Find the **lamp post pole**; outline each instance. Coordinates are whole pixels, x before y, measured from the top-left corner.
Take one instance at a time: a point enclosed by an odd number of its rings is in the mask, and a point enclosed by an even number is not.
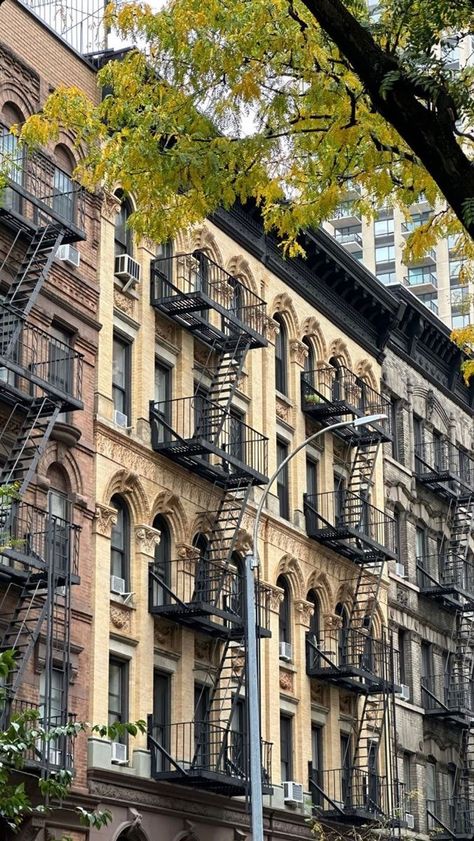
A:
[[[248,708],[249,751],[252,841],[264,841],[263,828],[263,806],[262,783],[259,680],[258,669],[258,639],[256,625],[255,582],[254,571],[259,565],[257,541],[259,523],[262,511],[271,488],[278,475],[295,456],[310,443],[324,433],[331,432],[339,428],[352,426],[356,427],[386,419],[386,415],[378,414],[335,423],[314,433],[297,446],[281,463],[267,482],[256,512],[253,531],[252,549],[247,553],[245,561],[246,638],[247,664],[247,684],[246,688]]]

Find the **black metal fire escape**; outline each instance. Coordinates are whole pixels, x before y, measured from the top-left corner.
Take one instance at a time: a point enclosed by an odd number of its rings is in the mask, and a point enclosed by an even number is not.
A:
[[[342,823],[385,823],[392,829],[399,825],[402,800],[396,761],[395,694],[396,656],[384,630],[380,636],[374,635],[374,621],[385,561],[396,556],[394,521],[369,503],[377,455],[381,443],[390,440],[389,424],[385,420],[356,429],[342,428],[336,433],[347,444],[345,480],[342,473],[334,492],[305,497],[307,535],[355,563],[357,569],[353,578],[354,595],[350,609],[340,611],[339,627],[322,629],[318,635],[307,634],[307,675],[355,692],[356,725],[345,756],[341,758],[341,768],[316,773],[311,767],[309,777],[315,813]],[[312,418],[324,426],[369,414],[389,414],[387,401],[360,378],[343,366],[327,365],[302,375],[302,409]],[[379,765],[383,762],[386,774],[380,774]]]
[[[192,722],[173,723],[161,731],[150,715],[148,739],[152,757],[152,775],[157,778],[231,795],[246,794],[249,776],[246,732],[234,728],[236,709],[245,699],[246,666],[243,571],[234,553],[238,532],[251,488],[267,481],[267,440],[244,422],[231,408],[248,350],[267,345],[264,336],[264,302],[242,283],[200,251],[152,261],[151,301],[156,310],[186,329],[208,348],[208,359],[202,370],[193,396],[150,404],[153,449],[213,484],[218,509],[208,512],[212,525],[205,548],[194,557],[172,561],[163,568],[155,563],[150,566],[149,608],[152,615],[167,617],[213,638],[205,709],[200,701]],[[268,636],[268,591],[256,581],[257,629],[259,636]],[[262,774],[266,791],[270,786],[270,746],[262,742]]]
[[[82,356],[66,343],[39,327],[30,319],[42,287],[47,280],[59,245],[83,239],[83,194],[79,189],[65,195],[53,189],[54,167],[45,155],[22,155],[15,176],[9,180],[0,209],[0,222],[11,235],[10,244],[0,264],[0,279],[5,290],[0,301],[0,401],[1,423],[0,442],[4,455],[0,470],[0,485],[10,489],[0,500],[0,580],[4,585],[0,614],[3,626],[1,649],[15,649],[16,665],[6,684],[7,702],[2,714],[4,725],[15,712],[33,706],[29,698],[21,699],[23,677],[35,647],[41,645],[44,649],[44,697],[38,707],[41,722],[47,727],[65,724],[68,720],[68,691],[70,672],[71,585],[78,582],[78,549],[79,531],[77,526],[29,503],[28,490],[59,414],[82,409]],[[45,774],[57,767],[70,767],[71,753],[69,740],[63,738],[53,745],[40,739],[30,759]],[[63,673],[62,697],[52,710],[52,681],[55,668]],[[71,218],[63,218],[64,200],[75,208]]]

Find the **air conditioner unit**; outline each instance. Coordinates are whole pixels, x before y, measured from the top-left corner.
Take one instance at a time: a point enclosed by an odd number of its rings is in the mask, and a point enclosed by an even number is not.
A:
[[[409,685],[401,684],[399,694],[402,700],[409,701],[410,699],[410,689]]]
[[[128,428],[128,416],[124,413],[118,410],[114,410],[114,423],[122,428]]]
[[[405,813],[405,821],[408,829],[414,830],[415,826],[415,819],[413,814],[409,813]]]
[[[61,244],[57,250],[56,254],[56,258],[62,261],[75,268],[78,268],[80,264],[80,254],[78,250],[73,246],[69,244]]]
[[[114,764],[123,765],[128,764],[128,756],[127,745],[117,742],[111,742],[111,762]]]
[[[292,647],[291,643],[285,642],[279,642],[279,660],[283,660],[288,662],[292,660]]]
[[[126,593],[126,584],[125,579],[111,574],[110,581],[110,591],[116,594],[123,595]]]
[[[128,254],[120,254],[115,257],[115,269],[114,273],[116,277],[124,281],[123,291],[127,291],[130,286],[137,284],[140,280],[140,264]]]
[[[396,562],[395,565],[395,574],[400,577],[403,578],[405,577],[405,566],[404,564],[400,562]]]
[[[287,781],[283,783],[283,795],[284,803],[291,805],[296,805],[303,804],[304,800],[304,792],[303,785],[297,782],[291,781]]]

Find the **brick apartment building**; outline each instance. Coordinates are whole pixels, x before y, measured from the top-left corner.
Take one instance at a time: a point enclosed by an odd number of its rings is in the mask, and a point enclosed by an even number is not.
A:
[[[323,231],[304,237],[307,259],[284,259],[252,208],[222,212],[164,247],[135,237],[127,226],[134,196],[82,196],[70,178],[74,163],[68,138],[14,169],[0,214],[4,324],[0,384],[7,424],[3,481],[31,479],[19,508],[32,501],[50,539],[42,554],[28,539],[21,552],[8,551],[1,569],[6,597],[1,614],[5,642],[29,640],[11,693],[13,703],[38,703],[45,718],[73,714],[95,722],[146,719],[146,735],[114,743],[97,738],[75,745],[73,802],[110,809],[113,822],[101,831],[79,829],[67,809],[22,833],[25,839],[59,838],[66,828],[76,841],[242,841],[249,836],[245,654],[242,559],[250,544],[253,518],[267,476],[305,436],[338,420],[383,412],[388,421],[323,435],[296,457],[273,489],[259,531],[260,578],[256,585],[261,652],[262,748],[266,841],[311,837],[305,820],[313,813],[341,831],[364,824],[394,834],[425,838],[433,828],[445,838],[466,838],[472,825],[470,759],[473,496],[472,391],[461,383],[459,354],[440,321],[404,288],[386,289]],[[1,106],[5,128],[36,110],[52,85],[73,80],[95,98],[95,58],[84,59],[17,0],[5,0],[0,9]],[[39,428],[50,433],[46,449],[16,458],[24,424],[44,396],[49,414],[40,414]],[[72,760],[68,744],[31,757],[31,768],[48,773]],[[28,335],[39,330],[47,354],[30,360]],[[31,250],[45,225],[56,235],[32,262]],[[8,509],[5,522],[17,533],[37,534]],[[71,392],[81,363],[84,370],[81,393]],[[6,150],[15,152],[12,137],[5,132]]]

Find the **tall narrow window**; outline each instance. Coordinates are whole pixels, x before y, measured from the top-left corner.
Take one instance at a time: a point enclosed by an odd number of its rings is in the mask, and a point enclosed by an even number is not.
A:
[[[154,565],[155,574],[159,577],[163,584],[156,581],[153,582],[153,605],[156,606],[164,605],[169,603],[170,597],[167,587],[169,588],[171,583],[171,537],[168,524],[164,517],[158,515],[154,520],[153,527],[160,531],[160,539],[159,544],[155,546]]]
[[[408,685],[406,665],[406,645],[407,641],[406,632],[404,629],[398,629],[398,638],[397,643],[398,647],[399,669],[399,680],[400,684]]]
[[[66,394],[70,394],[72,389],[73,381],[73,352],[71,347],[72,335],[59,327],[53,325],[49,331],[50,336],[48,356],[48,380],[50,384],[60,391]]]
[[[351,786],[352,764],[352,747],[350,735],[341,732],[340,737],[341,775],[341,796],[342,802],[346,805],[350,805],[351,801]]]
[[[194,720],[194,739],[195,763],[201,767],[205,768],[209,768],[211,747],[209,715],[208,715],[210,696],[210,691],[208,686],[199,683],[195,683],[194,690],[194,705],[195,709]]]
[[[127,506],[119,496],[114,496],[111,501],[112,506],[116,509],[117,521],[112,527],[111,538],[111,583],[111,588],[116,592],[124,592],[128,585],[129,571],[129,553],[130,531],[129,515]]]
[[[275,340],[275,386],[277,391],[283,394],[287,394],[287,333],[285,324],[283,320],[279,315],[275,315],[274,318],[278,325],[279,331]]]
[[[307,351],[307,354],[304,360],[304,372],[305,380],[312,385],[314,385],[314,374],[316,367],[316,360],[314,351],[314,347],[312,343],[307,337],[303,337],[302,342],[304,344]]]
[[[156,431],[157,435],[157,443],[161,443],[170,440],[170,431],[168,428],[171,422],[171,409],[172,369],[157,360],[155,361],[154,384],[154,411],[158,418],[156,421],[157,425]]]
[[[279,512],[280,516],[288,520],[289,518],[289,485],[288,466],[287,464],[278,475],[277,480],[277,494],[279,502]],[[288,455],[288,445],[279,439],[278,438],[276,447],[277,453],[277,466],[281,465]]]
[[[291,642],[291,626],[290,621],[291,617],[290,596],[290,592],[287,580],[285,576],[280,576],[277,580],[277,586],[283,589],[283,599],[280,604],[279,613],[279,631],[280,653],[281,657],[284,650],[281,644],[285,644],[289,645]],[[288,650],[284,655],[286,659],[289,659]]]
[[[307,595],[307,601],[311,603],[313,607],[313,613],[310,620],[310,626],[309,631],[313,636],[316,642],[319,642],[321,623],[321,619],[320,602],[317,593],[312,589]]]
[[[68,222],[74,222],[75,214],[75,192],[73,180],[69,174],[55,166],[53,180],[53,210],[63,219]]]
[[[168,752],[170,748],[170,713],[171,691],[171,676],[167,673],[156,670],[154,671],[153,692],[153,735],[157,742]],[[163,771],[167,770],[168,763],[164,756],[161,752],[157,751],[156,756],[157,767],[156,770]]]
[[[333,475],[334,499],[334,525],[337,527],[344,523],[345,497],[345,479],[341,474],[335,473]]]
[[[426,528],[417,525],[415,534],[415,538],[416,558],[417,562],[421,567],[426,568],[428,564],[427,551],[427,537]]]
[[[312,725],[311,730],[311,761],[312,779],[315,784],[310,787],[313,805],[322,806],[322,795],[317,786],[321,789],[323,788],[323,731],[322,726]]]
[[[414,447],[415,449],[415,470],[420,473],[421,464],[425,457],[424,450],[424,433],[423,422],[421,418],[415,415],[414,414],[413,419]]]
[[[13,184],[23,185],[24,177],[24,165],[25,161],[24,152],[18,143],[18,137],[12,134],[9,129],[12,125],[22,123],[23,116],[13,103],[6,103],[3,107],[0,114],[0,160],[5,167],[5,174]],[[3,206],[18,213],[22,212],[23,201],[21,195],[12,187],[6,187],[2,199]]]
[[[391,450],[392,448],[392,457],[397,461],[402,462],[402,453],[401,442],[399,433],[400,415],[400,401],[393,396],[390,401],[390,422],[392,441]]]
[[[318,466],[316,461],[308,458],[306,461],[306,492],[309,497],[311,497],[311,502],[314,507],[316,507],[316,498],[318,490],[317,483],[317,478]]]
[[[437,814],[437,796],[436,773],[436,766],[434,762],[428,761],[426,764],[426,806],[428,814],[427,817],[427,829],[430,831],[434,830],[436,827],[435,819],[431,816]]]
[[[340,666],[346,664],[348,652],[348,640],[349,618],[349,613],[347,607],[341,603],[337,603],[335,610],[335,614],[341,618],[341,626],[338,633],[338,663]]]
[[[328,399],[337,402],[343,400],[344,396],[343,381],[343,372],[340,361],[337,357],[333,357],[329,360],[329,364],[333,370],[332,369],[331,384],[331,394],[328,394]]]
[[[71,559],[70,546],[70,503],[66,493],[51,488],[48,495],[48,511],[50,518],[49,547],[51,551],[55,570],[63,572],[67,574],[69,570],[69,563]]]
[[[132,212],[132,207],[129,200],[125,197],[124,192],[120,191],[116,194],[120,201],[120,207],[116,217],[115,226],[115,257],[124,254],[133,255],[133,237],[131,229],[128,222]]]
[[[110,657],[109,664],[108,716],[108,722],[109,726],[115,723],[125,723],[128,719],[128,695],[129,691],[128,682],[128,662],[119,659],[114,657]],[[116,740],[125,744],[126,736],[121,736]]]
[[[281,782],[287,781],[292,779],[293,741],[292,724],[293,724],[292,717],[281,713],[280,718],[280,760]]]
[[[112,394],[115,413],[115,419],[118,424],[122,426],[127,426],[130,418],[131,378],[131,344],[114,335],[113,344],[112,387]]]
[[[64,716],[67,711],[65,708],[64,687],[64,673],[61,669],[53,668],[50,674],[50,683],[47,688],[47,674],[45,670],[41,671],[40,680],[40,721],[47,727],[52,727],[61,726],[65,721]]]
[[[246,729],[245,704],[244,699],[234,700],[234,709],[231,722],[230,741],[228,755],[228,760],[230,764],[232,774],[244,777],[246,773],[247,766],[246,747]]]

